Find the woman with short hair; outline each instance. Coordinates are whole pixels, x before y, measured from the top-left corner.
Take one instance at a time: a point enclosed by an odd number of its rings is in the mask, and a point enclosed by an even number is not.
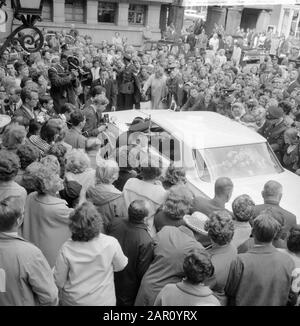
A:
[[[199,249],[193,249],[185,258],[183,264],[184,277],[182,281],[175,284],[167,284],[159,293],[154,303],[154,306],[220,306],[220,302],[214,295],[210,288],[204,285],[206,280],[213,276],[214,272],[214,267],[211,261],[209,254],[203,250]]]
[[[50,267],[54,266],[55,260],[61,245],[69,238],[70,234],[68,227],[69,215],[73,210],[67,207],[67,202],[57,197],[58,192],[63,189],[63,180],[59,178],[59,173],[57,173],[42,164],[34,171],[33,176],[35,183],[36,191],[32,193],[28,196],[25,208],[25,214],[22,229],[22,233],[23,237],[34,244],[41,249],[49,263]]]
[[[119,167],[116,161],[112,160],[106,160],[102,159],[104,160],[99,161],[96,170],[96,185],[88,188],[86,195],[87,199],[93,203],[101,214],[103,218],[105,233],[108,227],[114,218],[118,218],[127,217],[127,212],[125,207],[125,203],[123,195],[113,184],[114,181],[118,179],[119,171]]]
[[[32,163],[38,160],[40,156],[40,152],[34,146],[26,145],[28,144],[23,144],[18,146],[16,153],[18,156],[20,160],[20,168],[16,177],[15,180],[18,184],[22,185],[22,179],[25,172],[25,169]]]
[[[178,184],[186,184],[187,182],[185,169],[182,167],[177,167],[173,164],[170,164],[170,165],[166,171],[164,176],[162,178],[162,183],[163,187],[167,190],[174,186]]]
[[[101,233],[102,225],[102,218],[93,204],[86,201],[74,211],[70,216],[69,227],[71,231],[71,238],[64,243],[57,258],[54,270],[54,276],[56,284],[60,291],[60,304],[70,306],[78,305],[109,306],[116,306],[116,300],[114,282],[114,273],[122,270],[126,267],[128,260],[124,254],[118,241],[113,237]]]
[[[184,224],[183,216],[189,214],[191,210],[193,203],[194,197],[192,193],[187,186],[183,185],[178,185],[170,188],[166,196],[164,204],[158,210],[154,216],[154,225],[157,232],[158,232],[166,225],[178,226]]]
[[[233,201],[232,205],[234,229],[234,235],[231,243],[237,248],[242,244],[249,238],[251,234],[252,228],[249,222],[253,220],[254,216],[254,210],[255,204],[251,197],[245,194],[239,196]]]
[[[6,198],[10,196],[16,196],[20,197],[20,203],[23,209],[24,209],[27,194],[26,190],[14,181],[18,173],[20,165],[20,161],[17,155],[12,152],[4,150],[0,150],[0,200],[4,200]]]
[[[69,181],[75,181],[79,183],[82,187],[80,195],[79,204],[82,204],[86,199],[86,192],[89,187],[95,185],[95,181],[96,177],[95,174],[95,170],[90,167],[90,160],[87,154],[82,150],[78,149],[74,149],[66,155],[65,178]]]
[[[211,255],[211,259],[215,269],[214,275],[216,283],[213,288],[216,294],[222,305],[227,305],[227,299],[225,296],[224,290],[227,280],[229,272],[231,262],[236,258],[237,254],[237,250],[231,243],[234,233],[234,225],[231,213],[225,210],[221,210],[215,212],[210,215],[205,225],[205,229],[210,237],[212,243],[211,247],[207,248],[208,253]]]
[[[25,142],[27,132],[24,126],[23,126],[15,124],[11,125],[6,128],[2,137],[2,145],[6,150],[11,151],[15,153],[17,150],[18,146],[24,144]]]

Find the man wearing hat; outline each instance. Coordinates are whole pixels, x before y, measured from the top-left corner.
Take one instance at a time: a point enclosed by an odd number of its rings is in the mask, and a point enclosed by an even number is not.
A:
[[[284,144],[284,134],[286,127],[284,121],[284,112],[282,108],[277,106],[270,106],[268,109],[265,123],[258,131],[262,136],[266,138],[276,155],[280,162],[282,163],[282,156]]]
[[[135,73],[135,68],[131,62],[131,54],[125,53],[123,58],[125,66],[117,76],[118,86],[119,91],[117,103],[118,110],[128,110],[133,109],[134,99],[135,94],[140,90],[140,87],[138,79]]]
[[[181,107],[182,105],[183,93],[183,81],[179,78],[178,73],[177,67],[175,63],[173,63],[168,66],[166,70],[169,76],[166,83],[168,90],[168,94],[167,99],[169,108],[171,107],[173,103],[176,104],[176,107]]]

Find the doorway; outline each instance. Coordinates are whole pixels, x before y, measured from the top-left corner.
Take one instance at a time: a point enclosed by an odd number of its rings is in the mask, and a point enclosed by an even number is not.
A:
[[[245,32],[247,29],[247,28],[251,29],[255,29],[259,15],[261,11],[260,9],[244,8],[242,14],[240,28],[243,28]]]

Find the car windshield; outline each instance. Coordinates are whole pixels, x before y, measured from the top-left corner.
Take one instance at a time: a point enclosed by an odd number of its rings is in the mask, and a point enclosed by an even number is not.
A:
[[[277,174],[284,171],[278,162],[274,154],[266,143],[260,143],[256,144],[238,145],[234,146],[204,149],[205,166],[202,161],[203,169],[201,172],[202,175],[207,175],[207,168],[214,178],[225,176],[232,178],[240,178],[257,176],[271,174]],[[202,159],[197,154],[195,157],[197,161]],[[197,163],[198,171],[200,165],[198,161]]]

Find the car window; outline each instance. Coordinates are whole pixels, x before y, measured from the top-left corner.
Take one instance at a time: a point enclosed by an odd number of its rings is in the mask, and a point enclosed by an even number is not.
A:
[[[202,156],[200,152],[200,151],[194,149],[193,152],[194,161],[196,162],[197,171],[199,176],[201,180],[205,182],[209,182],[211,181],[211,177],[208,170],[207,165]]]
[[[239,178],[248,177],[271,174],[277,174],[283,172],[283,170],[276,158],[273,152],[266,143],[260,143],[258,144],[253,144],[239,145],[223,147],[204,149],[204,157],[214,178],[217,178],[225,175],[231,178]]]

